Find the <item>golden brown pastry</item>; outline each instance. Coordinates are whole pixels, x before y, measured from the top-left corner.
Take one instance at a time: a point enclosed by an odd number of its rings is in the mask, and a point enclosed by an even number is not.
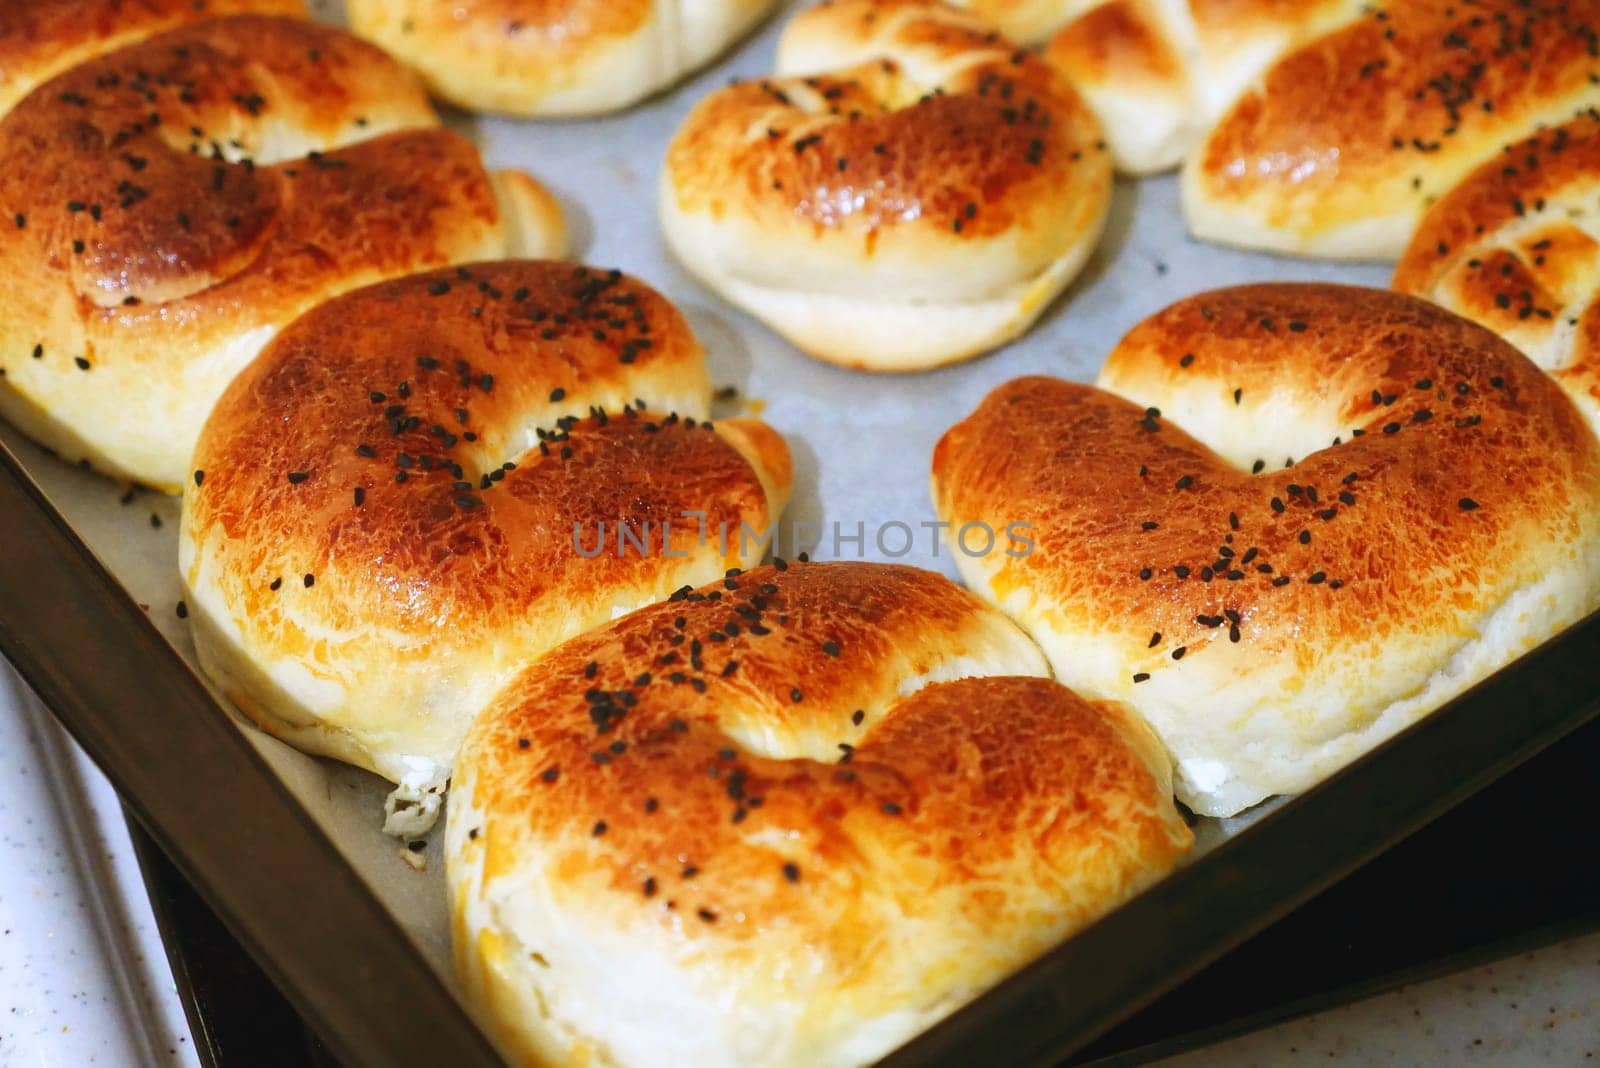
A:
[[[1039,651],[1013,624],[944,577],[915,569],[855,562],[762,567],[675,597],[568,642],[518,676],[474,724],[459,762],[446,835],[455,951],[462,984],[515,1064],[843,1066],[871,1062],[1168,871],[1192,841],[1171,800],[1169,762],[1146,725],[1120,704],[1087,701],[1048,679]]]
[[[1021,35],[1030,40],[1066,21],[1049,43],[1045,56],[1066,74],[1101,120],[1118,169],[1138,175],[1163,170],[1180,163],[1231,104],[1272,62],[1294,47],[1359,16],[1361,0],[1047,0],[1041,3],[1018,3],[1013,0],[979,0],[972,5],[980,13],[992,12],[1004,30],[1018,17],[1041,31]]]
[[[1005,42],[972,17],[927,0],[836,0],[798,14],[782,35],[775,78],[735,84],[711,95],[692,112],[670,146],[661,184],[661,216],[670,250],[702,281],[810,354],[843,365],[878,370],[914,370],[973,356],[1022,334],[1084,264],[1099,237],[1109,205],[1111,170],[1098,125],[1076,93],[1043,61]]]
[[[1592,113],[1512,145],[1473,172],[1435,204],[1424,217],[1395,273],[1394,288],[1430,299],[1499,333],[1552,374],[1600,431],[1600,235],[1600,114]]]
[[[1220,290],[1180,302],[1137,326],[1112,353],[1095,387],[1029,377],[1001,386],[940,442],[933,460],[934,494],[941,518],[955,525],[1028,523],[1029,554],[956,557],[969,584],[1021,622],[1041,642],[1060,680],[1090,698],[1125,700],[1152,723],[1174,758],[1179,798],[1201,814],[1228,816],[1268,796],[1305,789],[1600,605],[1600,445],[1568,398],[1535,365],[1488,331],[1413,297],[1357,288],[1279,284]]]
[[[666,87],[712,59],[747,32],[774,4],[775,0],[345,0],[351,27],[416,67],[439,96],[462,107],[527,116],[578,116],[624,108]]]
[[[8,111],[39,83],[85,60],[183,24],[235,14],[299,16],[306,14],[302,0],[0,0],[0,116]]]
[[[75,67],[38,88],[0,123],[0,270],[7,282],[0,302],[1,412],[26,432],[71,460],[85,459],[104,472],[174,491],[188,475],[190,450],[211,405],[227,383],[282,326],[313,305],[343,290],[413,270],[512,251],[555,252],[562,244],[559,210],[545,191],[523,175],[489,176],[468,142],[439,128],[396,132],[435,123],[423,93],[402,67],[365,43],[333,29],[291,19],[238,17],[181,28]]]
[[[366,767],[402,785],[391,830],[417,831],[430,820],[468,721],[513,672],[565,638],[761,555],[755,538],[740,538],[741,524],[762,533],[776,520],[788,495],[792,470],[782,438],[759,421],[704,422],[710,400],[702,349],[677,311],[652,289],[616,273],[557,263],[509,261],[447,269],[375,285],[324,303],[289,327],[227,390],[205,427],[185,489],[179,556],[200,664],[224,692],[263,728],[301,748]]]
[[[1401,0],[1364,7],[1355,21],[1279,59],[1232,107],[1186,162],[1181,189],[1191,231],[1203,239],[1288,253],[1339,258],[1398,258],[1427,205],[1472,169],[1541,125],[1561,123],[1600,100],[1600,59],[1596,59],[1596,27],[1600,25],[1600,0],[1555,0],[1534,5],[1515,0]]]

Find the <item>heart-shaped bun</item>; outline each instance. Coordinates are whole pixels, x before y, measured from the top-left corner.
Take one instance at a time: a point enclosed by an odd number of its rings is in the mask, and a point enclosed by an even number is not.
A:
[[[356,763],[403,785],[403,799],[434,806],[469,720],[513,673],[563,639],[761,555],[754,533],[767,532],[787,498],[792,472],[782,439],[763,423],[735,420],[712,427],[702,349],[677,311],[653,290],[620,274],[561,264],[510,261],[445,270],[375,285],[325,303],[290,327],[230,386],[206,426],[185,491],[180,556],[200,663],[222,690],[263,727],[302,748]]]
[[[690,114],[669,148],[660,193],[663,230],[672,252],[711,289],[753,314],[809,354],[848,366],[877,370],[913,370],[961,359],[1002,344],[1025,331],[1081,268],[1099,238],[1109,205],[1111,169],[1098,124],[1076,93],[1046,62],[1008,43],[969,15],[927,0],[836,0],[798,14],[782,35],[774,78],[736,83],[711,95]]]
[[[1228,816],[1268,796],[1304,789],[1600,606],[1600,445],[1569,398],[1533,364],[1494,334],[1414,297],[1347,287],[1277,284],[1221,290],[1184,300],[1138,325],[1111,354],[1096,387],[1030,377],[1001,386],[939,442],[932,466],[939,516],[950,523],[1026,524],[1031,553],[955,556],[970,586],[1009,612],[1041,642],[1059,679],[1090,697],[1125,700],[1149,719],[1174,757],[1179,798],[1200,813]]]
[[[858,563],[796,564],[733,575],[568,642],[514,680],[472,728],[451,795],[447,848],[458,972],[514,1064],[853,1066],[872,1062],[1165,873],[1192,841],[1171,799],[1169,762],[1146,725],[1123,706],[1084,700],[1048,678],[1040,652],[1016,626],[944,577],[912,568]]]
[[[0,272],[7,281],[0,302],[0,352],[5,354],[0,413],[69,460],[85,460],[103,472],[176,492],[188,472],[190,453],[205,417],[229,380],[288,321],[338,292],[411,271],[525,249],[538,256],[561,254],[560,211],[546,192],[522,175],[491,176],[468,141],[439,128],[419,86],[399,64],[372,46],[338,30],[295,19],[243,16],[187,25],[75,67],[37,88],[0,123]]]

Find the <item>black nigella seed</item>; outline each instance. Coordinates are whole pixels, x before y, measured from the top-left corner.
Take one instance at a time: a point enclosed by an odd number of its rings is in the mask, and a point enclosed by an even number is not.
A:
[[[783,865],[783,874],[787,881],[791,883],[798,883],[800,879],[800,870],[796,864],[790,862]]]
[[[204,470],[196,470],[193,474],[194,484],[198,487],[202,485],[204,480],[205,474]]]
[[[314,574],[308,573],[303,576],[303,584],[305,588],[310,588],[314,586],[315,582],[315,578]]]
[[[176,614],[179,619],[187,618],[188,614],[188,608],[185,601],[179,600],[176,606]]]
[[[442,278],[429,283],[427,287],[427,292],[433,296],[441,296],[447,294],[450,290],[450,283]]]
[[[1193,477],[1189,475],[1183,475],[1175,482],[1175,488],[1179,490],[1185,489],[1193,484]]]
[[[1150,677],[1149,673],[1143,672],[1137,672],[1132,676],[1132,680],[1135,684],[1147,681]]]
[[[1171,657],[1174,661],[1181,660],[1187,652],[1186,647],[1180,646],[1172,650]]]
[[[560,772],[558,767],[551,767],[544,770],[541,774],[541,779],[547,783],[554,783],[558,779]]]
[[[831,658],[838,658],[840,655],[840,648],[835,641],[830,640],[822,643],[822,651]]]
[[[1463,510],[1469,511],[1476,510],[1479,506],[1477,502],[1471,498],[1463,497],[1458,502],[1458,506]]]
[[[797,688],[791,688],[790,695],[791,702],[800,703],[803,699],[803,694],[801,690]]]
[[[881,810],[886,814],[893,815],[899,815],[902,811],[901,807],[897,804],[891,802],[885,803],[881,806]]]
[[[309,477],[309,473],[302,471],[294,471],[288,473],[287,478],[288,482],[293,485],[298,485],[304,483]]]

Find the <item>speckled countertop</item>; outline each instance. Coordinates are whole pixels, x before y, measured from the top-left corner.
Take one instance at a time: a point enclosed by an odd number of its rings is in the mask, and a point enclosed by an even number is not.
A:
[[[117,803],[112,789],[0,662],[0,1066],[198,1065]],[[1600,1060],[1600,935],[1594,935],[1294,1021],[1163,1062],[1166,1068],[1295,1064],[1574,1066]]]

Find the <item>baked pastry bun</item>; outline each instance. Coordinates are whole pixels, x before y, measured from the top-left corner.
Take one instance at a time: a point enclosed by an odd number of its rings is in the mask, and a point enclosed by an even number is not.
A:
[[[1506,148],[1444,195],[1424,217],[1395,272],[1393,288],[1430,299],[1501,334],[1554,376],[1600,431],[1600,251],[1596,225],[1600,205],[1600,115],[1588,114]]]
[[[759,421],[705,422],[710,396],[701,348],[677,310],[651,289],[617,273],[548,262],[508,261],[431,272],[368,287],[324,303],[286,329],[229,387],[206,424],[184,492],[179,556],[200,665],[224,693],[263,728],[302,749],[360,765],[401,785],[389,829],[413,834],[429,823],[469,720],[516,669],[578,632],[760,557],[755,536],[774,523],[790,491],[791,465],[782,438]]]
[[[235,14],[299,16],[306,14],[302,0],[0,0],[0,116],[8,111],[39,83],[85,60],[183,24]]]
[[[514,1064],[849,1066],[873,1061],[1166,872],[1192,842],[1171,798],[1168,760],[1148,727],[1122,705],[1084,700],[1048,678],[1039,650],[1010,622],[941,575],[865,562],[762,567],[672,598],[568,642],[520,674],[472,726],[452,789],[446,845],[456,958],[462,985]]]
[[[1095,118],[1061,77],[1041,60],[1008,44],[973,17],[925,0],[837,0],[800,13],[787,27],[779,44],[777,76],[723,88],[695,107],[669,148],[661,185],[661,216],[667,243],[681,262],[707,285],[814,356],[849,366],[878,370],[915,370],[968,357],[1001,344],[1025,331],[1089,258],[1109,207],[1111,168]]]
[[[1348,287],[1278,284],[1220,290],[1180,302],[1137,326],[1112,353],[1095,387],[1029,377],[1001,386],[939,442],[932,464],[939,516],[950,523],[1027,524],[1028,553],[955,556],[970,586],[1005,609],[1040,641],[1060,680],[1090,698],[1125,700],[1152,723],[1175,760],[1178,798],[1197,812],[1224,817],[1272,795],[1300,792],[1600,605],[1600,444],[1554,381],[1491,332],[1413,297]]]
[[[1030,41],[1069,19],[1050,40],[1044,56],[1067,76],[1101,120],[1117,169],[1134,174],[1152,173],[1176,166],[1264,69],[1290,49],[1358,16],[1362,6],[1355,0],[1301,0],[1288,4],[1270,0],[1055,0],[1023,4],[1009,0],[974,0],[973,10],[993,14],[1003,30],[1020,18],[1032,32],[1014,34]]]
[[[461,107],[524,116],[582,116],[618,110],[662,90],[715,57],[745,34],[773,6],[776,0],[345,0],[351,29],[379,44],[417,68],[437,95]]]
[[[1190,228],[1201,239],[1292,254],[1355,259],[1397,259],[1427,206],[1477,165],[1542,125],[1560,123],[1600,101],[1600,60],[1594,55],[1595,26],[1600,25],[1600,0],[1557,0],[1533,6],[1517,0],[1484,0],[1470,5],[1449,0],[1409,0],[1393,5],[1364,7],[1355,21],[1282,57],[1234,103],[1184,165],[1181,193]]]
[[[403,68],[372,46],[337,30],[298,20],[240,16],[183,27],[78,66],[42,85],[0,121],[0,272],[5,278],[0,335],[6,375],[0,382],[0,412],[41,443],[109,474],[175,492],[187,476],[193,442],[215,398],[275,332],[307,308],[343,290],[409,271],[526,248],[542,255],[561,248],[560,212],[547,193],[523,175],[491,178],[467,141],[434,125],[425,95]]]

